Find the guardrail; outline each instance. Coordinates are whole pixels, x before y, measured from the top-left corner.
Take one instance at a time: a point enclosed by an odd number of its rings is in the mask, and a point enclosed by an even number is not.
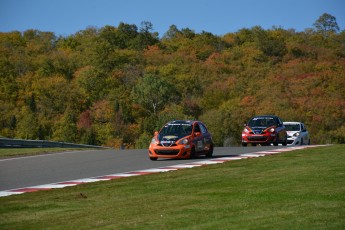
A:
[[[0,148],[47,148],[51,147],[70,148],[105,148],[107,147],[88,145],[82,144],[78,144],[62,142],[58,142],[43,140],[30,140],[16,139],[4,138],[0,138]]]

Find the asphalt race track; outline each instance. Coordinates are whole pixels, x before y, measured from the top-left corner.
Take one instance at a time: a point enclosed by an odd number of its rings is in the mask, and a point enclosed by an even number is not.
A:
[[[119,150],[109,149],[107,150],[79,151],[58,153],[27,157],[15,158],[0,160],[0,191],[6,190],[59,182],[78,179],[132,171],[188,163],[206,158],[202,157],[196,159],[188,160],[159,159],[158,161],[151,161],[148,157],[146,149],[136,150]],[[213,158],[229,156],[271,149],[283,148],[280,146],[276,147],[270,146],[265,147],[241,147],[215,148]]]

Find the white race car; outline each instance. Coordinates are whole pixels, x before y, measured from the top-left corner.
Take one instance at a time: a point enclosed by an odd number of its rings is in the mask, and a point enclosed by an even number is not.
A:
[[[285,127],[286,127],[287,135],[288,135],[287,142],[290,145],[310,145],[310,140],[309,133],[306,128],[306,127],[303,123],[299,122],[283,122]]]

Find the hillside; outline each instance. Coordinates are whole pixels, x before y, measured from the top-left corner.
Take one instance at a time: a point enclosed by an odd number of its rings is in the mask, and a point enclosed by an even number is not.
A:
[[[23,32],[0,33],[0,136],[31,139],[42,139],[111,146],[116,148],[122,145],[128,148],[146,148],[154,131],[158,129],[166,122],[173,119],[201,119],[213,134],[216,146],[235,145],[240,142],[242,126],[252,115],[267,114],[279,115],[284,121],[303,121],[308,127],[313,144],[334,143],[345,143],[345,32],[329,28],[325,31],[318,27],[300,32],[278,28],[265,30],[258,26],[219,36],[207,32],[197,33],[188,28],[179,29],[173,24],[161,39],[154,33],[150,22],[143,22],[141,29],[134,25],[121,23],[116,27],[88,28],[66,37],[56,37],[54,33],[31,30]]]

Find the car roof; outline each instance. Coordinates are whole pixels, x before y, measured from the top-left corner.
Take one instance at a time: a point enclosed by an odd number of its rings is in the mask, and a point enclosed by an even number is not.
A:
[[[282,122],[285,124],[302,124],[302,122]]]
[[[278,118],[278,116],[274,115],[257,115],[259,116],[254,116],[251,118],[261,118],[265,117]]]
[[[199,121],[189,120],[175,120],[168,122],[167,125],[172,124],[188,124],[192,125],[194,122],[198,122]]]

